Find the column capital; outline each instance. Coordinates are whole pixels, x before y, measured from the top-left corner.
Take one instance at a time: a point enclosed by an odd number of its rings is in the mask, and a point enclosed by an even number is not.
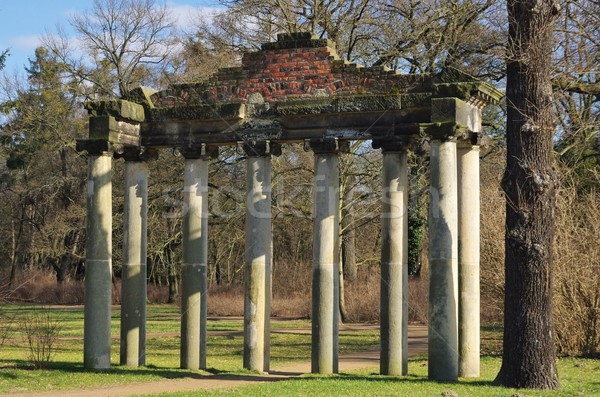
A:
[[[180,147],[174,148],[186,159],[198,159],[209,160],[218,157],[218,146],[214,145],[210,145],[203,143],[187,147]]]
[[[457,141],[459,147],[463,148],[466,147],[471,148],[477,146],[477,147],[481,146],[482,142],[482,134],[478,132],[471,132],[471,130],[468,134]]]
[[[372,149],[381,149],[383,153],[387,153],[404,152],[410,150],[414,151],[417,145],[417,141],[415,139],[408,137],[387,137],[383,138],[373,139],[372,144]]]
[[[123,145],[113,144],[108,141],[104,140],[92,140],[87,139],[83,140],[76,140],[76,150],[79,152],[86,152],[90,155],[96,156],[107,155],[111,155],[115,152],[123,150]]]
[[[280,156],[282,153],[282,148],[280,143],[276,143],[269,140],[255,141],[241,141],[237,142],[238,152],[241,153],[245,153],[249,157],[262,157],[274,155],[275,156]]]
[[[126,162],[146,162],[158,159],[158,151],[155,149],[144,147],[124,147],[122,151],[115,151],[114,156],[115,159],[123,158]]]
[[[438,143],[452,142],[457,143],[459,139],[457,136],[453,136],[451,135],[449,136],[432,136],[431,138],[431,142],[440,142]]]
[[[307,151],[312,150],[316,154],[328,154],[349,153],[350,149],[349,141],[342,141],[337,138],[319,138],[317,139],[306,139],[304,142],[304,150]]]

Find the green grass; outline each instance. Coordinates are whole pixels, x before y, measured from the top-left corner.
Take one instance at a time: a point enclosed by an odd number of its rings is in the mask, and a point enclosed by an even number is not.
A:
[[[172,305],[152,305],[148,307],[147,320],[147,356],[145,368],[135,369],[119,366],[119,341],[120,313],[117,308],[113,311],[112,320],[111,369],[104,372],[85,371],[83,367],[83,311],[82,307],[47,308],[23,305],[0,305],[0,328],[11,327],[8,337],[0,348],[0,393],[91,387],[101,385],[201,376],[209,373],[229,373],[244,374],[242,357],[243,351],[243,320],[209,320],[207,327],[209,331],[230,331],[234,334],[208,335],[207,360],[208,372],[183,370],[179,369],[180,340],[178,335],[180,324],[179,308]],[[46,370],[33,370],[28,357],[28,348],[21,325],[28,314],[49,310],[53,318],[60,322],[61,329],[60,337],[55,346],[55,355]],[[271,362],[273,366],[292,361],[310,361],[311,334],[271,333]],[[344,352],[378,348],[379,344],[377,331],[367,331],[359,334],[355,332],[341,332],[340,337],[340,350]],[[272,329],[310,328],[309,320],[286,320],[271,322]]]
[[[379,396],[402,396],[421,397],[441,396],[443,391],[452,390],[460,396],[509,397],[517,393],[527,397],[542,396],[562,397],[571,396],[600,396],[600,361],[580,359],[560,359],[558,364],[562,385],[557,391],[517,390],[493,386],[492,382],[499,369],[501,361],[498,357],[483,357],[481,362],[482,370],[482,377],[477,379],[461,379],[458,383],[448,384],[427,381],[427,361],[422,359],[414,359],[409,362],[409,375],[405,377],[389,377],[366,371],[343,374],[335,376],[322,376],[306,375],[302,377],[283,381],[209,391],[195,391],[191,393],[169,393],[157,394],[153,396],[174,397],[199,396],[278,396]]]
[[[10,326],[9,338],[0,346],[0,393],[29,392],[87,388],[109,385],[183,378],[199,378],[211,374],[249,374],[242,367],[243,323],[241,319],[225,319],[209,320],[208,331],[233,331],[233,334],[213,335],[208,336],[207,362],[208,372],[179,370],[179,308],[171,305],[153,305],[148,307],[147,324],[147,366],[143,368],[130,368],[118,366],[119,342],[115,337],[112,342],[112,369],[102,372],[85,371],[83,367],[83,309],[79,307],[51,309],[52,316],[61,323],[61,338],[56,345],[56,354],[46,370],[33,370],[28,358],[27,344],[21,332],[22,324],[28,313],[43,310],[36,306],[0,306],[0,343],[3,330]],[[408,377],[383,377],[371,371],[348,373],[335,376],[319,376],[309,375],[289,380],[241,387],[230,390],[163,394],[163,396],[234,396],[261,395],[270,396],[335,395],[370,396],[374,395],[415,396],[439,396],[445,390],[454,390],[461,396],[510,396],[517,391],[493,386],[491,382],[499,370],[500,357],[482,357],[482,377],[475,380],[464,379],[454,384],[441,384],[427,381],[427,362],[422,358],[411,358]],[[541,391],[519,390],[521,394],[527,396],[600,396],[600,360],[561,359],[558,364],[562,387],[557,391]],[[272,368],[289,361],[310,361],[310,333],[271,333],[271,358]],[[340,350],[342,354],[355,351],[377,349],[379,345],[378,331],[344,332],[340,334]],[[501,326],[482,327],[482,351],[493,355],[497,353],[501,343]],[[311,328],[308,320],[272,321],[272,329]],[[113,313],[112,332],[114,337],[119,335],[120,313],[116,309]]]

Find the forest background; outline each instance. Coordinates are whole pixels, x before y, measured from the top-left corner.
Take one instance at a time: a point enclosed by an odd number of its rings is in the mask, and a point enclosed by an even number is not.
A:
[[[505,83],[507,22],[505,2],[488,0],[361,0],[323,2],[314,0],[222,0],[222,9],[197,14],[195,27],[179,32],[167,4],[153,0],[96,0],[90,10],[72,16],[68,22],[77,33],[75,41],[59,30],[44,35],[41,46],[31,55],[24,79],[5,73],[0,82],[0,220],[0,300],[74,305],[83,301],[85,227],[86,155],[75,150],[75,140],[87,137],[87,116],[81,102],[120,97],[139,85],[161,89],[172,83],[205,80],[220,67],[238,66],[244,52],[258,50],[261,43],[275,40],[277,33],[306,30],[335,41],[339,55],[363,66],[385,66],[404,73],[435,73],[452,66],[503,89]],[[600,131],[600,1],[563,1],[556,26],[553,64],[554,110],[557,126],[554,139],[555,161],[560,180],[555,236],[554,319],[556,346],[561,354],[598,356],[600,349],[600,213]],[[354,142],[351,152],[340,159],[342,306],[344,321],[378,321],[379,305],[381,154],[364,143]],[[281,156],[273,158],[273,186],[274,286],[273,314],[277,316],[309,316],[312,254],[312,155],[296,145],[286,145]],[[209,314],[243,314],[245,182],[245,158],[233,148],[222,148],[219,158],[211,161],[209,212]],[[485,111],[485,140],[481,153],[481,248],[482,320],[489,323],[503,322],[505,197],[500,185],[505,165],[505,107],[502,103]],[[181,259],[182,181],[183,158],[171,150],[165,150],[150,164],[148,242],[149,302],[177,302]],[[410,155],[409,233],[410,320],[427,323],[427,267],[428,141],[422,140]],[[114,235],[113,240],[114,302],[120,303],[120,276],[122,260],[123,163],[116,160],[113,175]]]

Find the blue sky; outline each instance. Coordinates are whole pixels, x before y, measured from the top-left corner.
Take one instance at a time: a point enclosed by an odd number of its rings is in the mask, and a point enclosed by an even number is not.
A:
[[[68,32],[69,25],[68,20],[70,14],[91,9],[94,0],[0,0],[0,51],[9,50],[11,55],[8,57],[4,71],[8,73],[18,72],[22,74],[23,66],[29,66],[28,59],[33,57],[34,51],[40,42],[39,38],[47,31],[54,32],[59,22]],[[191,16],[195,13],[194,9],[202,7],[213,7],[217,6],[217,0],[168,0],[167,3],[180,24],[185,25],[189,23]]]

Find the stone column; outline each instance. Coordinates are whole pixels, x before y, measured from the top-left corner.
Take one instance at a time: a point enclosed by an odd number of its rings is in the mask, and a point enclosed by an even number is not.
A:
[[[430,379],[440,381],[456,381],[458,376],[458,245],[457,163],[456,142],[452,137],[443,141],[433,140],[431,144],[431,157],[429,231],[429,324],[428,373]]]
[[[180,355],[181,369],[206,369],[206,356],[207,284],[207,244],[208,222],[208,175],[209,157],[204,146],[191,150],[180,151],[185,158],[184,173],[184,200],[182,237],[183,251],[183,262],[181,270],[181,348]]]
[[[111,180],[112,166],[112,154],[109,143],[104,143],[104,150],[89,151],[88,162],[87,209],[87,226],[85,276],[84,329],[84,368],[89,369],[108,369],[110,365],[111,331],[112,279],[112,184]]]
[[[408,176],[406,143],[398,142],[388,142],[384,143],[374,143],[374,147],[381,147],[383,151],[383,175],[381,229],[382,246],[381,257],[381,276],[380,321],[381,342],[380,373],[386,375],[406,375],[408,368],[408,215]]]
[[[338,372],[338,331],[339,309],[339,162],[340,142],[333,140],[326,140],[309,142],[315,154],[314,165],[314,188],[313,211],[314,220],[313,245],[312,306],[312,373],[329,374]]]
[[[480,377],[480,289],[479,285],[480,247],[480,196],[479,173],[479,146],[474,144],[470,141],[460,141],[458,145],[458,213],[459,240],[458,244],[459,290],[459,377]]]
[[[243,362],[244,368],[256,371],[269,372],[271,283],[272,277],[272,243],[271,182],[271,142],[248,143],[243,146],[247,156],[247,190],[245,230],[246,247],[245,264],[244,337],[244,357]]]
[[[148,201],[147,197],[148,185],[148,174],[147,153],[143,153],[137,148],[132,148],[125,151],[123,156],[125,160],[125,177],[123,259],[121,295],[121,323],[120,364],[135,367],[145,364],[146,328],[146,313],[147,285],[146,281],[147,269],[147,221]]]

